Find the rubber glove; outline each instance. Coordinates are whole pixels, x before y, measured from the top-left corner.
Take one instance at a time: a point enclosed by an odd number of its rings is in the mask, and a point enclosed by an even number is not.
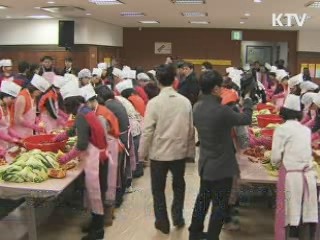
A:
[[[5,157],[6,155],[6,150],[2,148],[0,148],[0,157]]]
[[[66,124],[67,120],[66,120],[62,117],[58,117],[57,121],[59,125],[64,126]]]
[[[12,137],[17,139],[21,139],[20,135],[14,130],[11,128],[10,129],[9,127],[8,132]]]
[[[318,132],[314,133],[312,135],[312,142],[320,139],[320,136]]]
[[[25,119],[22,123],[22,127],[23,125],[24,127],[32,129],[39,133],[44,132],[44,133],[46,132],[45,128],[37,125],[38,124],[31,123],[26,120]]]
[[[64,119],[66,122],[69,118],[69,115],[67,114],[63,111],[59,109],[58,114],[58,115]]]
[[[7,142],[14,143],[15,143],[19,141],[20,140],[9,135],[9,133],[5,131],[0,131],[0,139]]]
[[[54,142],[61,142],[68,139],[68,135],[67,132],[62,132],[64,133],[61,133],[55,136],[53,139]]]
[[[78,150],[75,146],[70,152],[58,158],[58,162],[61,164],[65,164],[67,163],[73,159],[77,157],[82,153],[80,152],[82,151]]]

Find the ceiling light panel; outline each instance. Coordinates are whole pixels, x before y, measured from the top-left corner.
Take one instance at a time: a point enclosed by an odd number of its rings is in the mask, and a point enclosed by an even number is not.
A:
[[[90,0],[88,1],[97,5],[117,5],[122,4],[124,3],[118,0]]]
[[[146,24],[159,24],[160,22],[159,21],[149,20],[147,21],[139,21],[139,23]]]
[[[314,8],[320,8],[320,1],[312,1],[308,2],[305,6],[307,7]]]
[[[262,3],[262,0],[255,0],[252,2],[257,3]]]
[[[190,24],[201,24],[206,25],[204,24],[208,24],[211,22],[205,21],[189,21]]]
[[[9,7],[2,5],[0,5],[0,10],[7,9]]]
[[[208,16],[208,13],[198,12],[184,12],[183,11],[182,16],[189,17],[204,17]]]
[[[177,4],[205,4],[206,2],[206,0],[171,0],[172,3]]]
[[[27,18],[38,19],[52,19],[53,17],[46,15],[30,15],[32,16],[27,16]]]
[[[124,17],[141,17],[145,16],[145,14],[141,12],[121,12],[120,15]]]

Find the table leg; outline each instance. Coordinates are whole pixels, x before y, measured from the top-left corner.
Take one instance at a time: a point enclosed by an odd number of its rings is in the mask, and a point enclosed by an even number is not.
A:
[[[37,232],[36,215],[35,208],[34,199],[30,197],[31,198],[26,198],[27,214],[28,228],[28,232],[29,240],[37,240]]]

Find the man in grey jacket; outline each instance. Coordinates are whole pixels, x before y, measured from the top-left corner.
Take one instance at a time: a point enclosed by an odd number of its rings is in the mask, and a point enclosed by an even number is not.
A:
[[[243,105],[243,113],[238,113],[232,110],[230,107],[221,105],[220,88],[223,80],[220,74],[215,71],[204,72],[200,80],[200,85],[203,95],[194,107],[194,123],[198,132],[200,143],[200,148],[199,171],[201,181],[199,193],[195,205],[191,225],[189,229],[190,233],[190,240],[197,240],[202,239],[205,217],[209,208],[210,202],[212,202],[213,206],[209,224],[208,232],[206,240],[218,240],[225,217],[232,185],[233,178],[239,171],[238,165],[236,160],[235,151],[231,135],[231,129],[236,126],[247,125],[251,124],[252,112],[252,101],[247,93]]]

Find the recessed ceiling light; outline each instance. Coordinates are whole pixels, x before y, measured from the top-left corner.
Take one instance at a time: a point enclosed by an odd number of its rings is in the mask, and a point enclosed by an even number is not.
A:
[[[312,1],[308,2],[305,6],[307,7],[314,8],[320,8],[320,1]]]
[[[141,12],[121,12],[120,15],[124,17],[140,17],[145,16],[145,14]]]
[[[11,19],[13,17],[10,16],[6,16],[6,19]]]
[[[249,13],[245,13],[244,16],[249,17],[252,15]]]
[[[97,5],[117,5],[122,4],[124,3],[118,0],[90,0],[88,1]]]
[[[158,24],[161,22],[157,21],[151,20],[149,21],[139,21],[139,23],[146,24]]]
[[[206,0],[170,0],[173,2],[171,3],[178,4],[205,4],[206,2]]]
[[[9,7],[2,5],[0,5],[0,10],[7,9]]]
[[[190,24],[208,24],[211,22],[205,21],[189,21]]]
[[[27,18],[40,19],[49,19],[53,18],[53,17],[46,15],[30,15],[32,16],[27,16]]]
[[[240,24],[245,24],[245,22],[241,21]]]
[[[204,17],[208,16],[208,13],[200,12],[182,12],[182,16],[189,17]]]
[[[53,1],[49,1],[46,3],[51,4],[55,4],[55,2]]]
[[[262,3],[262,0],[254,0],[254,3]]]
[[[40,10],[42,8],[40,7],[34,7],[34,9]]]
[[[90,13],[86,13],[87,16],[91,16],[93,14]]]

